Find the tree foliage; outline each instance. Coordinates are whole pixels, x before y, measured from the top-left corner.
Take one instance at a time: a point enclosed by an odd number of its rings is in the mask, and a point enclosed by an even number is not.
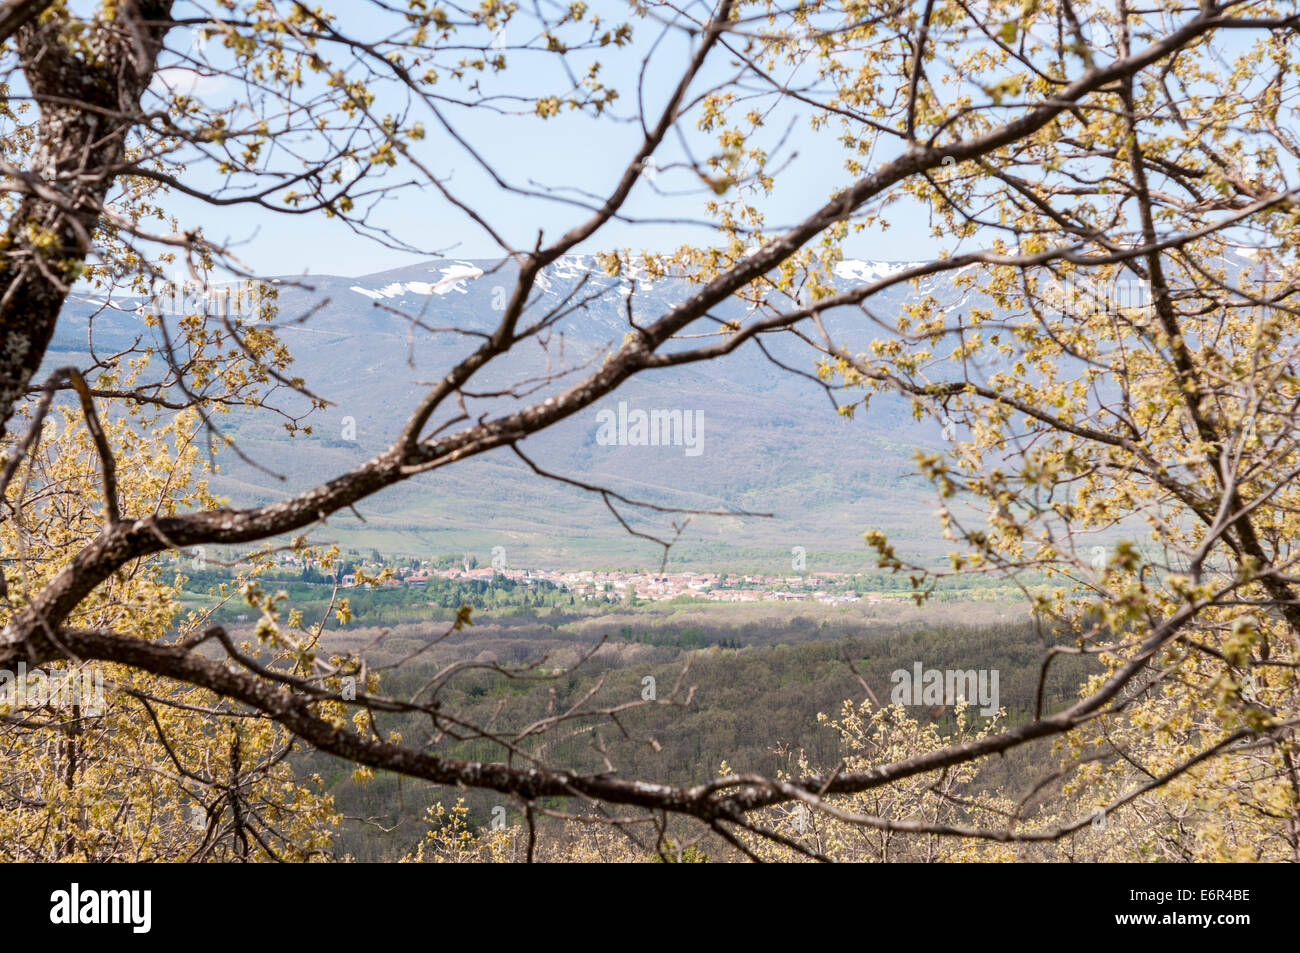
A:
[[[4,235],[0,258],[0,417],[5,453],[3,666],[105,666],[112,700],[101,714],[8,707],[1,789],[8,849],[18,858],[314,857],[327,842],[330,802],[285,768],[290,748],[304,744],[371,770],[503,793],[525,806],[564,798],[646,818],[680,814],[743,853],[885,854],[891,834],[907,836],[909,857],[1071,840],[1091,827],[1091,806],[1123,819],[1124,848],[1144,857],[1300,859],[1300,779],[1295,762],[1300,620],[1294,568],[1297,368],[1294,12],[1288,4],[1246,0],[1074,3],[719,2],[685,9],[652,1],[623,7],[385,4],[337,15],[296,2],[106,2],[83,10],[56,0],[2,4]],[[583,699],[507,738],[440,705],[450,669],[410,697],[386,696],[363,651],[337,657],[319,649],[321,626],[248,577],[237,591],[260,615],[255,642],[240,646],[200,614],[180,615],[161,554],[199,547],[303,548],[324,520],[400,482],[506,447],[538,474],[602,496],[618,518],[638,500],[537,466],[520,445],[647,372],[714,360],[783,336],[807,344],[807,365],[843,415],[870,413],[869,398],[889,392],[945,422],[951,448],[917,459],[942,504],[938,529],[952,539],[951,573],[1054,580],[1024,595],[1043,630],[1077,632],[1072,646],[1043,641],[1044,672],[1064,653],[1092,654],[1107,667],[1069,704],[1017,724],[942,736],[880,706],[846,709],[838,728],[858,754],[784,778],[738,773],[688,787],[548,764],[539,738],[567,723],[618,719],[629,706],[686,704],[688,684],[643,700]],[[155,334],[113,352],[89,342],[73,366],[51,369],[46,351],[72,287],[149,296],[170,268],[194,280],[257,276],[185,209],[326,219],[395,249],[430,252],[434,239],[395,233],[378,212],[381,195],[463,217],[519,268],[491,332],[456,329],[467,348],[395,422],[396,440],[372,459],[298,494],[240,509],[211,498],[200,478],[211,454],[243,454],[223,422],[235,406],[281,415],[291,437],[329,400],[296,376],[276,328],[311,315],[280,315],[272,288],[258,288],[247,314],[142,311]],[[582,281],[558,308],[542,309],[535,294],[545,267],[590,248],[606,274],[686,279],[680,300],[633,318],[634,280],[625,337],[590,365],[558,363],[507,388],[515,409],[479,411],[490,370],[559,327],[584,301]],[[575,189],[500,172],[508,135],[482,142],[481,115],[507,128],[575,116],[622,133],[605,182]],[[944,797],[984,759],[1039,739],[1059,739],[1063,761],[1041,782],[1075,798],[1059,817],[1001,798],[955,807]],[[939,253],[842,289],[830,279],[855,235],[884,230],[900,216],[926,216]],[[792,216],[771,217],[795,143],[805,138],[842,149],[842,174]],[[657,220],[636,199],[654,195],[676,226],[707,238],[651,255],[611,238]],[[922,597],[937,574],[868,533],[882,569],[909,573]],[[510,757],[487,764],[444,756],[443,746],[476,737],[504,746]],[[970,295],[955,308],[919,291],[921,279],[947,273]],[[561,207],[570,224],[557,235],[538,231],[527,212],[541,201]],[[425,142],[461,155],[481,184],[440,171]],[[411,740],[378,726],[390,715],[419,715],[428,730]],[[805,816],[793,810],[820,812],[835,835],[811,847]],[[876,304],[909,284],[916,290],[899,314]],[[512,198],[508,222],[482,191]],[[458,857],[450,833],[431,848]],[[437,330],[410,314],[412,335]]]

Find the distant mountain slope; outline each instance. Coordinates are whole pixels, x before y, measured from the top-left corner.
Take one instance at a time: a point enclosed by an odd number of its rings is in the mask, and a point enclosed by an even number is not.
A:
[[[751,343],[721,361],[654,372],[627,383],[617,394],[522,445],[539,466],[651,502],[692,508],[770,512],[773,518],[695,517],[673,554],[696,563],[787,559],[794,545],[843,565],[869,564],[860,534],[872,526],[886,529],[919,550],[940,551],[928,488],[914,473],[911,458],[917,447],[939,445],[939,424],[928,419],[917,424],[903,401],[876,401],[869,414],[846,422],[816,384],[775,367]],[[390,442],[423,391],[478,342],[447,329],[484,332],[494,327],[516,271],[512,263],[444,259],[357,278],[320,275],[278,282],[281,331],[308,386],[335,404],[313,418],[314,434],[289,440],[280,421],[266,413],[232,416],[231,429],[244,452],[286,478],[281,482],[227,454],[213,486],[237,504],[261,503],[315,483],[367,458]],[[497,451],[396,487],[358,508],[365,522],[341,514],[324,534],[352,544],[399,552],[474,551],[486,555],[501,545],[513,565],[658,564],[660,548],[629,537],[598,498],[530,474],[509,451]],[[534,317],[581,300],[548,335],[551,365],[587,363],[628,333],[627,302],[634,288],[632,320],[650,320],[690,291],[684,281],[606,277],[587,259],[569,256],[544,270],[528,314]],[[628,411],[656,409],[698,413],[704,426],[698,456],[679,446],[602,446],[597,439],[599,411],[617,411],[623,401]],[[546,370],[546,351],[529,341],[499,367],[490,366],[472,386],[479,393]],[[94,318],[98,347],[121,347],[149,329],[130,311],[104,310]],[[920,290],[903,286],[872,300],[872,309],[887,313],[918,293],[960,307],[968,304],[947,279],[929,279]],[[87,321],[98,302],[71,299],[53,345],[56,351],[85,351]],[[790,366],[811,372],[815,355],[785,335],[764,340],[772,354]],[[846,287],[904,267],[896,262],[841,262],[836,274]],[[516,402],[500,398],[473,402],[472,415],[500,411]],[[743,317],[743,304],[728,303],[714,317]],[[832,324],[842,331],[865,319],[841,313]],[[636,524],[672,534],[669,517]],[[871,334],[862,326],[850,338],[861,345]]]

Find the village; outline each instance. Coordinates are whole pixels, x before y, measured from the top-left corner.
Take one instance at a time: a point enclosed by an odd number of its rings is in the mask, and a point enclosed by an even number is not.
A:
[[[847,590],[852,573],[817,572],[804,575],[780,575],[678,572],[661,574],[611,570],[560,570],[463,565],[451,568],[433,568],[424,561],[420,566],[388,567],[391,578],[382,585],[424,587],[434,578],[465,582],[490,582],[499,575],[529,589],[546,582],[583,600],[596,602],[663,601],[683,596],[722,602],[810,601],[828,605],[844,605],[862,602],[873,604],[899,599]],[[383,566],[362,565],[362,585],[371,586],[365,579],[379,574]],[[356,572],[341,575],[340,588],[351,588],[359,585]]]

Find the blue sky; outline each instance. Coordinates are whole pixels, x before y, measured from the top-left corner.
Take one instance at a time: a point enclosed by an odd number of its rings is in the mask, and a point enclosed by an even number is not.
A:
[[[371,219],[421,251],[414,254],[392,249],[353,233],[344,223],[319,216],[278,215],[244,206],[218,209],[174,195],[167,203],[183,223],[201,222],[209,238],[231,243],[241,259],[262,275],[303,273],[357,275],[408,265],[437,254],[461,258],[498,257],[501,250],[480,228],[430,189],[395,191],[378,202]],[[507,181],[521,185],[543,183],[554,188],[600,192],[611,187],[640,142],[640,127],[632,121],[639,61],[655,35],[652,25],[636,21],[634,48],[581,56],[580,62],[598,56],[605,68],[603,78],[623,95],[613,111],[624,120],[570,113],[545,121],[529,116],[504,117],[483,110],[449,109],[457,128]],[[413,112],[428,130],[418,157],[517,245],[532,247],[540,228],[549,241],[587,216],[572,206],[521,197],[499,188],[429,115]],[[787,109],[773,113],[766,127],[772,147],[788,132],[782,154],[788,161],[765,208],[769,228],[802,219],[848,181],[833,125],[813,135],[806,118]],[[626,210],[637,217],[702,219],[703,188],[690,172],[672,169],[639,184]],[[890,231],[856,237],[846,248],[855,257],[907,261],[930,254],[936,248],[922,210],[899,205]],[[669,224],[613,224],[577,250],[588,253],[613,247],[666,251],[685,242],[704,244],[712,240],[708,228]],[[675,81],[690,48],[687,37],[669,33],[657,47],[645,80],[647,112],[654,115]],[[561,78],[551,59],[506,51],[512,65],[505,80],[517,89],[539,89]],[[685,129],[696,155],[706,154],[713,139],[695,131],[692,118]],[[665,167],[683,155],[672,140],[659,152],[658,165]],[[379,95],[383,108],[401,108],[395,89]],[[214,84],[209,93],[218,100],[233,93],[233,84]],[[216,182],[194,166],[188,174],[195,185]],[[400,167],[381,181],[395,184],[411,174]],[[522,18],[510,28],[516,36],[531,29]],[[702,79],[714,81],[724,75],[724,63]]]

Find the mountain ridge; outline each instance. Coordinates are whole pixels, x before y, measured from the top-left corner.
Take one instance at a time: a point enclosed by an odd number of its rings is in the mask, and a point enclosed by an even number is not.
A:
[[[935,533],[916,516],[934,509],[925,484],[913,474],[912,453],[942,445],[938,421],[913,421],[909,405],[897,399],[873,400],[871,414],[848,423],[816,384],[772,365],[752,343],[717,361],[657,371],[632,379],[592,407],[523,442],[524,450],[543,468],[661,506],[774,514],[767,519],[696,515],[673,552],[689,562],[712,565],[737,552],[766,553],[773,560],[797,546],[871,568],[860,535],[871,527],[903,535],[913,547]],[[314,415],[312,435],[290,438],[270,415],[232,414],[229,429],[243,453],[281,473],[279,481],[227,454],[211,485],[236,505],[259,505],[322,481],[368,458],[390,442],[429,381],[440,379],[498,321],[503,290],[511,288],[518,265],[509,261],[440,258],[361,276],[278,277],[279,333],[295,359],[293,372],[334,405]],[[550,560],[552,565],[659,564],[662,547],[629,536],[599,498],[534,476],[507,450],[499,450],[404,484],[357,505],[357,513],[332,517],[326,536],[396,552],[490,551],[492,545],[511,546],[521,560]],[[481,392],[544,371],[548,360],[577,365],[597,360],[627,332],[628,294],[634,319],[669,308],[690,290],[683,279],[591,274],[593,256],[566,256],[544,269],[528,314],[541,315],[576,294],[581,303],[552,326],[545,349],[525,342],[519,354],[481,372],[472,389]],[[703,420],[702,453],[688,457],[679,446],[600,446],[597,414],[622,402],[633,408],[699,412]],[[83,350],[89,315],[98,307],[94,330],[120,344],[144,326],[132,309],[141,299],[123,296],[104,308],[102,296],[84,295],[67,306],[52,351]],[[929,280],[922,289],[893,288],[872,300],[875,308],[900,307],[915,293],[960,301],[969,296],[948,282]],[[846,286],[907,267],[908,263],[852,259],[839,263],[835,274]],[[811,372],[815,355],[807,346],[768,336],[768,352],[789,366]],[[673,536],[672,518],[637,519],[633,510],[626,515],[635,529]],[[472,400],[472,417],[518,406],[517,400]],[[732,300],[713,310],[714,321],[745,316],[744,303]],[[697,322],[687,333],[715,329],[712,322]]]

